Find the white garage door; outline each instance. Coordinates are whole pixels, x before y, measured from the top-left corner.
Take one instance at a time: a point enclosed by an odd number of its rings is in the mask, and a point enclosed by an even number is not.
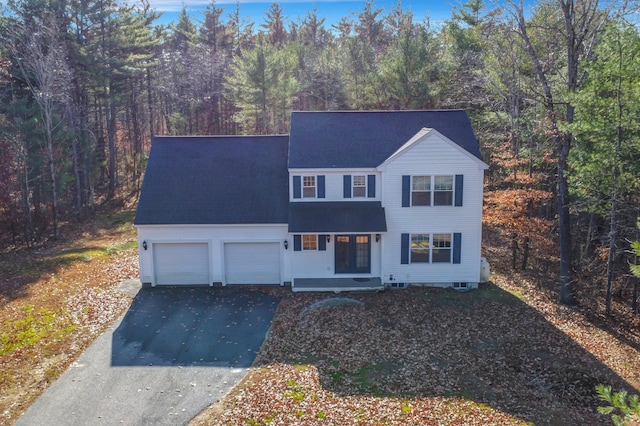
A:
[[[226,284],[280,284],[281,280],[280,267],[280,243],[225,243],[224,247]]]
[[[207,243],[153,243],[155,284],[158,285],[185,285],[210,284],[209,269],[209,252]]]

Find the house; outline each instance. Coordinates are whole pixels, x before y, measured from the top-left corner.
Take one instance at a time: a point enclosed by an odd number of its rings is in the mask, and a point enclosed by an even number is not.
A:
[[[294,291],[337,291],[418,285],[476,287],[481,277],[481,228],[484,164],[466,112],[461,110],[433,111],[293,112],[289,136],[157,136],[153,141],[135,219],[138,235],[141,281],[152,285],[245,284],[290,284]]]

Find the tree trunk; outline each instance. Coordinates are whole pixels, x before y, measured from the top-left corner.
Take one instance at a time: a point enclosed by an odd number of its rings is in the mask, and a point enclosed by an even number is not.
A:
[[[530,245],[530,238],[531,237],[527,236],[524,238],[523,247],[523,257],[521,266],[522,266],[521,270],[526,270],[528,265],[528,261]]]
[[[571,250],[571,228],[569,206],[569,189],[564,171],[568,170],[567,161],[572,135],[567,133],[564,137],[556,136],[556,145],[558,158],[557,162],[557,181],[558,191],[557,200],[559,227],[560,255],[560,276],[559,303],[567,305],[572,305],[576,303],[573,293],[571,267],[572,267]],[[555,118],[555,113],[552,106],[550,112]],[[554,122],[555,131],[558,123]]]
[[[108,91],[107,122],[109,161],[109,174],[108,197],[110,199],[114,198],[117,184],[117,167],[116,162],[117,158],[116,151],[116,110],[113,89],[113,84],[110,84]]]
[[[638,312],[638,294],[639,280],[636,276],[633,279],[633,292],[631,305],[632,311],[635,314],[639,313]],[[636,265],[637,263],[637,257],[636,259]]]

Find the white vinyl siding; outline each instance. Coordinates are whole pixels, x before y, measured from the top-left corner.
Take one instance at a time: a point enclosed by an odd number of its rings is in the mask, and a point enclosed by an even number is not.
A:
[[[289,171],[291,191],[290,192],[290,201],[296,202],[337,201],[380,201],[380,173],[374,169],[355,169],[349,170],[341,169],[337,170],[331,169],[317,169],[309,170],[293,169]],[[303,178],[306,176],[311,177],[315,176],[316,194],[316,198],[307,198],[303,197]],[[353,197],[354,182],[353,177],[360,176],[365,178],[365,187],[355,192],[364,193],[364,196]],[[350,197],[344,198],[344,179],[345,175],[350,175]],[[324,180],[325,197],[320,197],[319,194],[321,184],[318,180],[318,176],[324,176]],[[300,178],[300,197],[296,199],[295,192],[295,178]],[[376,180],[370,188],[369,176]],[[370,196],[370,192],[373,192],[373,196]]]
[[[485,164],[461,151],[437,133],[428,133],[408,149],[381,167],[382,202],[387,222],[387,230],[382,239],[382,262],[383,280],[387,283],[392,282],[448,286],[455,282],[479,283],[480,275],[483,185]],[[435,177],[450,177],[455,191],[455,175],[464,175],[463,195],[464,201],[462,207],[453,205],[425,207],[403,207],[403,176],[422,176],[429,177],[430,186],[422,185],[423,190],[435,191]],[[402,234],[410,234],[408,244],[411,244],[411,234],[424,234],[430,237],[429,243],[435,246],[434,235],[447,234],[452,241],[448,244],[446,239],[439,239],[436,260],[447,258],[448,262],[434,262],[431,257],[430,263],[411,262],[411,251],[406,265],[402,263]],[[453,250],[446,245],[453,245],[453,233],[460,233],[462,237],[459,264],[453,263]],[[438,179],[438,189],[444,192],[450,189],[445,179]]]

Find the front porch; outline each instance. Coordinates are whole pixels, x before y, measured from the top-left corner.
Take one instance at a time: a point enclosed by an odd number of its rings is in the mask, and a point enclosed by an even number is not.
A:
[[[297,292],[335,292],[333,293],[356,291],[379,291],[384,290],[384,286],[380,277],[363,277],[361,278],[302,278],[294,279],[292,283],[292,291]]]

